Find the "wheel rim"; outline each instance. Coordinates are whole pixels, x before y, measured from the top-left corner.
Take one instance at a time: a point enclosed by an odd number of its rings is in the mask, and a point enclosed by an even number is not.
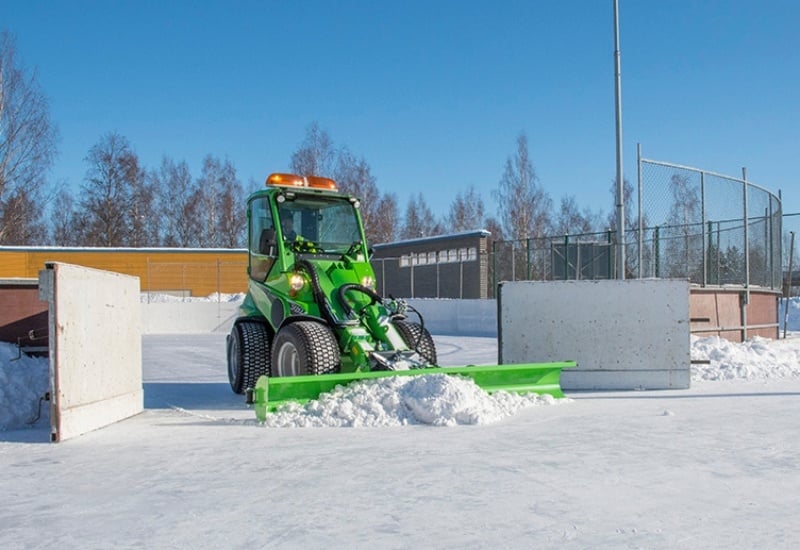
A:
[[[295,376],[300,374],[300,363],[298,351],[295,345],[290,342],[284,342],[279,349],[277,356],[277,364],[278,376]]]
[[[239,363],[239,345],[237,337],[232,337],[229,339],[228,352],[228,370],[229,380],[234,381],[238,379]]]

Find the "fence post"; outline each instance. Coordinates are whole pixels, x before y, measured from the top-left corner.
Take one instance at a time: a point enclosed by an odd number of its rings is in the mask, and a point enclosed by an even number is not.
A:
[[[705,249],[707,251],[703,254],[710,256],[714,249],[713,244],[713,221],[706,221],[707,231],[707,235],[708,243]],[[717,270],[716,277],[709,277],[709,284],[719,284],[719,274]],[[710,264],[706,259],[703,263]],[[704,236],[704,241],[706,239]],[[718,258],[718,251],[717,256]],[[718,261],[717,264],[718,267]]]
[[[147,290],[147,302],[149,305],[151,298],[151,292],[150,294],[151,284],[150,266],[149,255],[146,259],[146,268],[147,286],[146,284]]]
[[[707,286],[708,281],[706,240],[701,238],[702,244],[702,285],[703,287]],[[701,232],[705,225],[705,183],[704,172],[700,172],[701,202]]]
[[[496,294],[497,282],[497,255],[496,251],[497,245],[497,241],[493,239],[492,244],[492,292],[491,294],[493,298],[497,298]]]
[[[638,188],[638,274],[640,279],[643,278],[643,247],[644,243],[643,222],[643,216],[642,207],[643,199],[642,195],[643,191],[642,163],[641,152],[641,144],[637,142],[637,166]]]
[[[512,239],[511,244],[511,258],[512,276],[511,280],[516,282],[516,272],[515,267],[516,261],[515,255],[516,253],[514,244],[516,243]]]
[[[526,280],[531,280],[531,259],[530,240],[529,236],[526,240]]]
[[[743,295],[742,314],[742,318],[743,322],[742,341],[747,341],[747,307],[749,303],[750,285],[750,270],[749,247],[749,236],[748,201],[748,186],[747,182],[746,167],[742,167],[743,191],[743,209],[744,231],[744,246],[745,290]]]
[[[459,261],[460,271],[460,278],[459,276],[460,283],[460,287],[459,298],[463,300],[463,278],[464,280],[463,273],[463,269],[464,261],[463,259]]]
[[[774,273],[774,266],[772,234],[772,224],[773,220],[772,215],[772,202],[770,198],[768,207],[765,211],[765,233],[764,237],[765,239],[765,248],[768,252],[769,288],[774,289],[775,288]]]
[[[788,316],[789,304],[789,299],[791,295],[791,291],[793,280],[793,258],[795,231],[790,231],[790,248],[789,255],[788,276],[788,280],[784,294],[784,339],[787,339]]]
[[[439,267],[440,265],[437,257],[436,268],[436,298],[440,298],[440,271]]]
[[[656,226],[654,229],[654,277],[659,279],[660,275],[660,227]]]
[[[387,291],[386,290],[388,286],[387,284],[385,270],[385,263],[386,259],[382,259],[381,262],[381,269],[382,277],[384,288],[384,295],[388,295]],[[398,268],[399,266],[399,259],[398,261]]]

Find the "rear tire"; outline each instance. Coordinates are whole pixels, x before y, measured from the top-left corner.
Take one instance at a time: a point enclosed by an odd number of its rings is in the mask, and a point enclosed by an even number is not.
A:
[[[340,372],[340,351],[335,337],[331,329],[324,324],[312,321],[298,321],[282,327],[274,339],[272,354],[272,371],[274,376],[319,375]]]
[[[235,323],[230,334],[227,339],[227,357],[229,382],[234,393],[241,394],[248,388],[254,387],[257,380],[261,375],[270,376],[270,330],[265,323],[253,320],[244,320]]]
[[[432,365],[437,365],[437,355],[433,339],[428,330],[418,323],[401,320],[394,320],[393,324],[409,347],[417,352]]]

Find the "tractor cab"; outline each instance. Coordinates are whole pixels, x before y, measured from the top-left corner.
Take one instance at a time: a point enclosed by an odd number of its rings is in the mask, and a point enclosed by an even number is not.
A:
[[[360,204],[359,200],[339,193],[334,181],[326,178],[312,176],[304,177],[287,174],[272,174],[266,181],[266,190],[255,193],[248,202],[249,236],[249,269],[251,279],[262,282],[287,270],[299,259],[318,260],[348,259],[357,262],[368,262],[368,252],[358,211]]]

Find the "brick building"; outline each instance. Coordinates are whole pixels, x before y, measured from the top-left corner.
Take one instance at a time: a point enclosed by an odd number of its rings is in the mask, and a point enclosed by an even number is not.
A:
[[[379,293],[386,296],[428,298],[462,298],[473,299],[490,297],[489,260],[489,240],[491,233],[485,230],[475,230],[465,232],[406,240],[374,246],[374,252],[371,262],[376,274]]]

